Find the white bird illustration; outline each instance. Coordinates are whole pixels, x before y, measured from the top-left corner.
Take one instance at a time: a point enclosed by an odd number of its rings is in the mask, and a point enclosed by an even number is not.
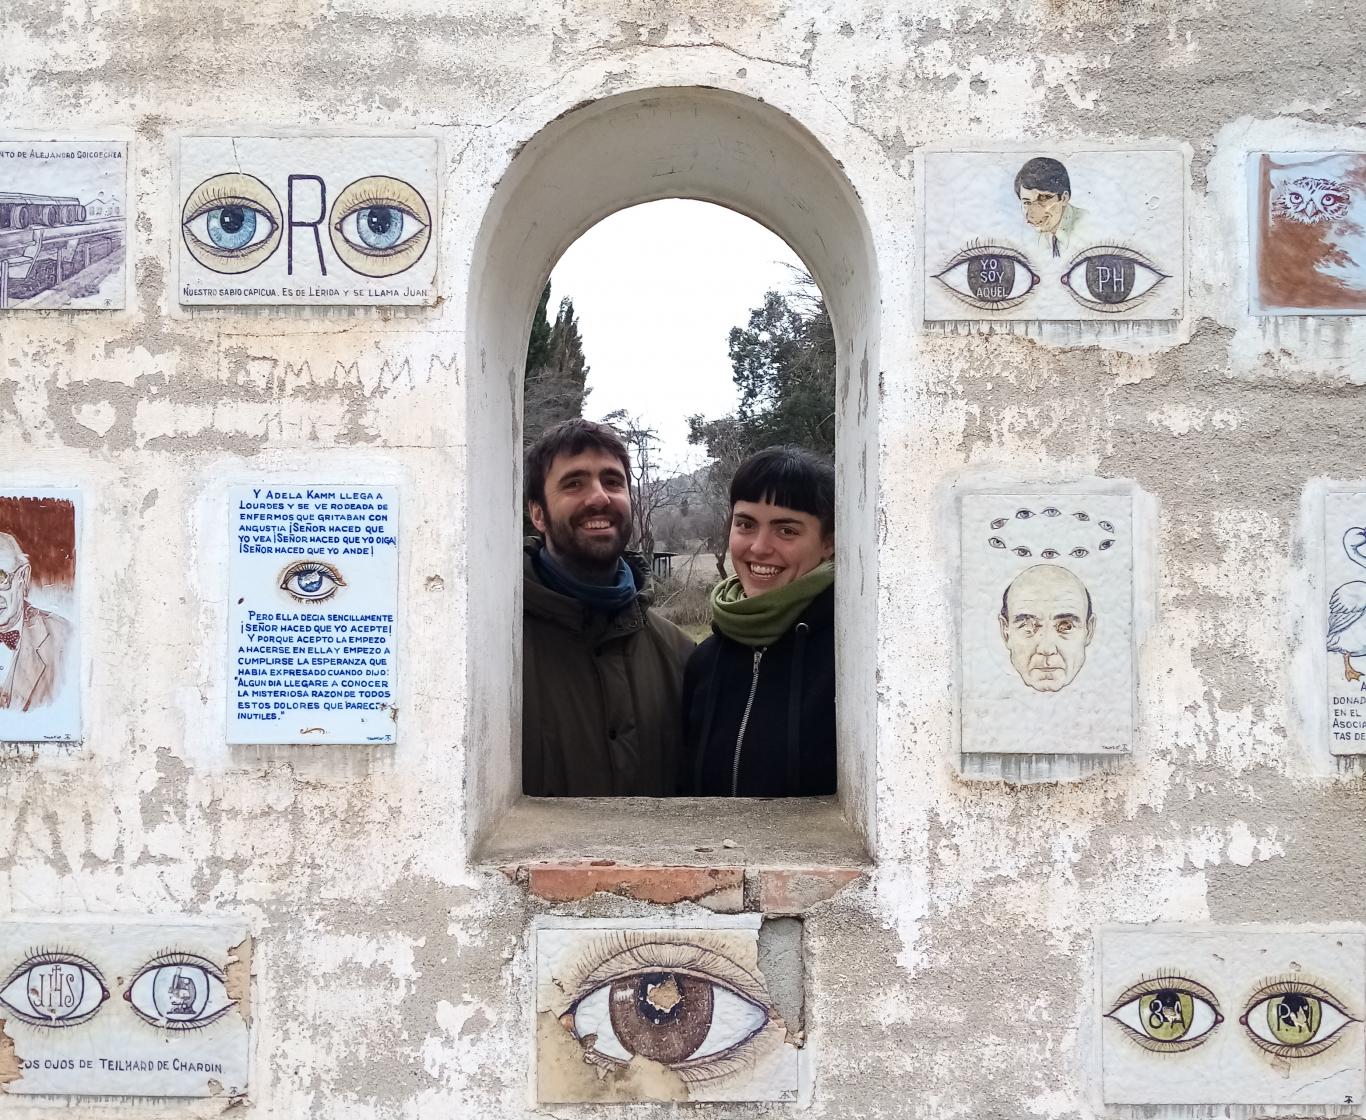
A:
[[[1330,600],[1328,626],[1328,651],[1342,654],[1344,662],[1344,677],[1349,683],[1361,680],[1364,674],[1353,667],[1352,657],[1366,657],[1366,580],[1345,582],[1333,592]],[[1366,568],[1366,527],[1351,527],[1344,533],[1343,546],[1350,560]]]

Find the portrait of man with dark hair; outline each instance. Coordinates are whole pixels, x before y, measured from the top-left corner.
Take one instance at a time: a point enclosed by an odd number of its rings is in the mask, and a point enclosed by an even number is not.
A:
[[[1044,249],[1053,257],[1061,257],[1077,233],[1077,229],[1086,212],[1072,204],[1072,186],[1069,174],[1063,163],[1053,157],[1033,157],[1021,167],[1014,179],[1014,191],[1021,204],[1026,222],[1035,230]]]

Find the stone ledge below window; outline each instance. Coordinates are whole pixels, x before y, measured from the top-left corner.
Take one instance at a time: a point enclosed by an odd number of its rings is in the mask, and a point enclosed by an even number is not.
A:
[[[690,900],[725,914],[754,909],[769,914],[798,914],[867,875],[871,863],[862,842],[833,799],[522,799],[507,812],[490,838],[476,852],[476,863],[497,868],[515,880],[524,881],[533,895],[549,903],[575,902],[600,892],[666,905]]]

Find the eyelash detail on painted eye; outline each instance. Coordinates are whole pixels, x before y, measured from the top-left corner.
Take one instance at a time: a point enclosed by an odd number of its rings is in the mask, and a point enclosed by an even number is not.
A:
[[[1112,1020],[1136,1045],[1155,1053],[1180,1053],[1200,1046],[1223,1020],[1217,998],[1206,986],[1182,976],[1174,970],[1165,970],[1155,975],[1144,978],[1120,994],[1104,1017]],[[1190,1021],[1181,1035],[1171,1039],[1156,1038],[1126,1021],[1121,1014],[1144,997],[1169,991],[1190,1000]],[[1188,1038],[1189,1031],[1198,1026],[1204,1026],[1199,1034]],[[1140,1009],[1135,1015],[1140,1016],[1144,1013]]]
[[[1343,1030],[1350,1024],[1361,1020],[1346,1010],[1341,1000],[1324,984],[1293,973],[1265,981],[1249,998],[1239,1021],[1257,1047],[1276,1057],[1302,1060],[1324,1052],[1341,1041]],[[1318,1022],[1311,1038],[1303,1042],[1287,1042],[1276,1039],[1272,1026],[1262,1023],[1254,1024],[1258,1010],[1277,997],[1300,996],[1318,1002]],[[1272,1031],[1271,1037],[1262,1034],[1258,1027]],[[1319,1036],[1326,1029],[1328,1033]]]
[[[940,271],[932,276],[959,301],[978,310],[1000,311],[1013,309],[1025,301],[1039,285],[1042,278],[1033,270],[1024,252],[1004,244],[974,240],[952,256]],[[980,259],[986,260],[996,258],[985,265],[979,265],[978,281],[983,279],[981,269],[991,267],[993,279],[987,284],[979,285],[983,290],[974,290],[971,269],[967,269],[959,284],[948,281],[950,274]],[[1001,261],[1010,261],[1009,270],[1002,267]]]
[[[1078,253],[1063,271],[1061,281],[1076,302],[1092,310],[1115,314],[1130,311],[1142,304],[1157,287],[1171,276],[1162,272],[1151,259],[1141,252],[1121,244],[1102,244],[1085,249]],[[1132,274],[1126,280],[1125,292],[1098,293],[1091,289],[1083,268],[1087,263],[1106,257],[1114,258],[1132,265]],[[1083,271],[1080,281],[1074,280],[1073,275],[1080,267]],[[1124,297],[1116,300],[1106,297],[1112,294]],[[1140,272],[1150,273],[1152,278],[1141,277]]]

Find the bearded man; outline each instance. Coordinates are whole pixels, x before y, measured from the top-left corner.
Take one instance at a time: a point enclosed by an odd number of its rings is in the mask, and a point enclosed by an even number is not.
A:
[[[630,459],[618,434],[605,425],[575,418],[551,427],[526,451],[525,482],[529,518],[541,537],[528,540],[524,559],[523,714],[523,790],[529,796],[664,796],[674,793],[682,744],[680,711],[683,668],[695,645],[682,631],[650,610],[654,588],[641,556],[625,551],[631,533]]]
[[[58,614],[36,608],[28,600],[31,577],[30,562],[13,535],[0,531],[0,708],[25,712],[53,704],[71,677],[70,652],[73,647],[71,624]]]

